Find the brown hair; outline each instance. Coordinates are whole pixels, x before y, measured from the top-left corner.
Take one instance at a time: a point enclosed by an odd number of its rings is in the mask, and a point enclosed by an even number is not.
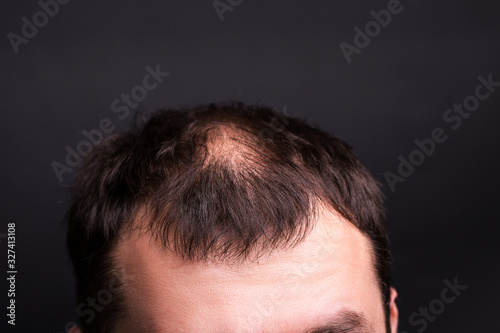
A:
[[[386,313],[386,328],[390,330],[388,322],[391,278],[391,262],[382,197],[379,186],[346,143],[298,119],[261,106],[246,106],[240,103],[220,103],[188,109],[163,110],[152,115],[142,128],[111,136],[93,150],[85,159],[75,180],[73,202],[68,213],[67,247],[74,266],[78,301],[84,302],[109,287],[109,281],[116,281],[110,302],[94,315],[82,320],[82,328],[88,332],[112,332],[113,324],[123,313],[123,298],[120,293],[122,280],[113,270],[112,252],[118,241],[120,232],[130,227],[139,208],[145,207],[151,217],[144,226],[156,240],[188,260],[211,260],[248,259],[251,253],[265,253],[284,245],[292,245],[300,242],[310,228],[312,216],[318,204],[323,203],[330,206],[346,218],[371,240],[375,256],[375,266]]]

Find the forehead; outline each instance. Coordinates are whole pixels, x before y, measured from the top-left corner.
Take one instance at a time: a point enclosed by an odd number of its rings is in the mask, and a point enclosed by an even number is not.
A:
[[[312,230],[301,243],[292,248],[278,249],[267,256],[263,256],[257,261],[241,263],[186,262],[175,254],[153,243],[149,235],[132,232],[117,248],[117,267],[126,271],[130,279],[124,288],[127,318],[119,324],[118,331],[181,332],[301,332],[309,327],[327,322],[345,309],[364,314],[369,325],[376,328],[384,323],[381,293],[375,276],[372,250],[368,238],[348,222],[332,212],[322,211]]]

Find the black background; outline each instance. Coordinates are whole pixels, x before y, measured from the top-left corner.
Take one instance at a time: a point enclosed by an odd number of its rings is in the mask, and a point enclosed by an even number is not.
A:
[[[8,222],[17,222],[17,245],[16,326],[7,329],[17,332],[62,332],[67,321],[76,320],[71,269],[65,250],[62,219],[68,204],[68,187],[72,174],[66,173],[60,183],[51,165],[53,161],[64,163],[67,144],[74,149],[84,137],[80,131],[97,128],[101,119],[110,118],[118,131],[127,129],[132,117],[121,120],[110,109],[111,102],[141,83],[147,65],[171,73],[135,110],[150,110],[226,100],[237,100],[268,105],[309,121],[348,141],[384,187],[394,256],[394,283],[400,294],[400,329],[409,333],[421,328],[408,323],[410,315],[440,296],[446,278],[469,287],[426,328],[425,332],[499,332],[498,250],[499,154],[500,87],[454,131],[442,118],[446,110],[474,93],[480,75],[500,82],[500,5],[499,1],[401,0],[402,9],[348,65],[339,46],[341,42],[353,44],[355,26],[363,28],[372,18],[369,11],[386,9],[388,1],[245,1],[225,13],[222,22],[211,1],[72,1],[59,7],[59,12],[15,53],[7,35],[10,31],[21,36],[22,16],[31,19],[40,8],[36,1],[3,0],[0,5],[1,99],[1,233],[6,234]],[[442,128],[448,138],[392,192],[383,177],[386,171],[397,173],[399,154],[406,158],[416,148],[414,140],[429,138],[434,128]],[[1,327],[6,327],[7,285],[2,277],[1,302]],[[2,270],[6,276],[6,238],[0,238]]]

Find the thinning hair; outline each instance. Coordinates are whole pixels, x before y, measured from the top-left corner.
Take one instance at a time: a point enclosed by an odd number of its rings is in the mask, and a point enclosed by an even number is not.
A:
[[[123,313],[122,279],[114,271],[113,251],[123,231],[133,227],[135,218],[140,210],[146,211],[148,219],[139,226],[149,232],[161,244],[187,260],[248,260],[283,246],[292,246],[300,242],[311,228],[312,222],[319,205],[326,205],[341,214],[370,239],[374,254],[374,266],[380,286],[388,328],[390,287],[390,255],[382,196],[378,184],[345,142],[301,120],[262,106],[247,106],[240,103],[220,103],[192,108],[162,110],[153,114],[142,127],[108,137],[86,157],[74,181],[72,204],[67,215],[68,226],[67,245],[75,271],[77,297],[80,302],[94,296],[112,280],[117,282],[112,302],[94,317],[81,320],[85,332],[109,332]]]

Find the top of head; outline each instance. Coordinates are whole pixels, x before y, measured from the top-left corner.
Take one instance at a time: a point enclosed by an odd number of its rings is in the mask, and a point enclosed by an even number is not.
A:
[[[137,228],[150,232],[154,239],[186,260],[195,261],[253,260],[282,246],[292,246],[300,242],[309,231],[320,206],[331,208],[355,226],[380,248],[385,249],[387,245],[386,227],[381,194],[377,184],[346,143],[297,119],[279,113],[265,107],[248,107],[241,104],[230,103],[204,106],[188,110],[166,110],[153,115],[142,129],[112,136],[95,148],[85,160],[75,182],[74,202],[69,211],[68,247],[76,272],[79,297],[84,297],[89,291],[94,280],[103,279],[108,272],[103,268],[112,261],[112,251],[119,242],[123,233]]]

